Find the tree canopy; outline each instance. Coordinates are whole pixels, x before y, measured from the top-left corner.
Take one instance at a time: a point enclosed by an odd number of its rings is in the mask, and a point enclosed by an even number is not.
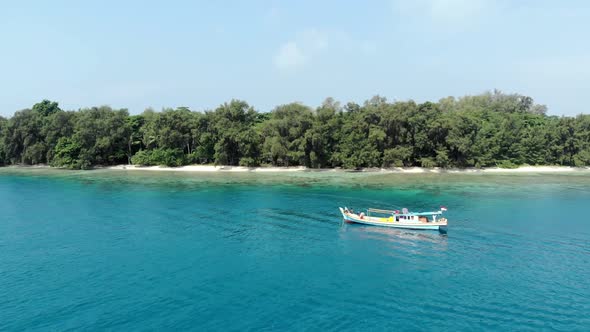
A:
[[[551,165],[590,166],[590,114],[571,117],[547,116],[547,106],[536,104],[531,97],[494,91],[460,98],[448,97],[435,102],[389,101],[377,95],[361,105],[354,103],[341,104],[328,97],[317,109],[298,103],[279,105],[269,112],[258,112],[245,101],[233,100],[209,111],[195,112],[183,107],[156,112],[150,109],[138,115],[130,115],[126,109],[113,109],[107,106],[87,108],[76,111],[63,111],[56,102],[44,100],[28,109],[17,111],[10,119],[0,118],[0,165],[23,164],[47,164],[60,167],[86,169],[98,165],[122,164],[181,166],[188,164],[303,166],[314,168],[341,167],[345,168],[418,166],[425,167],[515,167],[519,165]]]

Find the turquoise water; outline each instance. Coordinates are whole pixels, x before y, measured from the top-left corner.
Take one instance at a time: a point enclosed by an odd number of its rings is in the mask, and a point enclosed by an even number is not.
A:
[[[237,174],[171,174],[112,171],[79,172],[0,169],[0,330],[220,330],[224,331],[323,330],[445,330],[449,331],[498,330],[590,330],[590,215],[590,176],[582,174],[554,175],[392,175],[357,173]],[[337,206],[396,208],[408,207],[417,210],[433,210],[442,204],[448,206],[449,233],[406,231],[341,223]]]

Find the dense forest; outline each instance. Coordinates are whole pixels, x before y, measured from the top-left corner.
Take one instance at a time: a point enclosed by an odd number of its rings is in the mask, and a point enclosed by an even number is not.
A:
[[[156,112],[149,109],[138,115],[130,115],[126,109],[115,109],[105,106],[66,111],[60,109],[58,103],[45,100],[28,109],[18,111],[10,119],[0,118],[0,165],[41,164],[77,169],[87,169],[97,165],[125,164],[179,166],[189,164],[303,166],[314,168],[341,167],[345,168],[418,166],[425,167],[515,167],[519,165],[553,165],[590,166],[590,114],[571,117],[546,116],[546,106],[535,104],[531,97],[494,91],[474,96],[443,98],[438,103],[406,101],[387,102],[385,98],[376,96],[361,105],[354,103],[341,104],[328,97],[321,106],[314,109],[299,103],[278,106],[270,112],[258,112],[244,101],[233,100],[210,111],[195,112],[183,107]]]

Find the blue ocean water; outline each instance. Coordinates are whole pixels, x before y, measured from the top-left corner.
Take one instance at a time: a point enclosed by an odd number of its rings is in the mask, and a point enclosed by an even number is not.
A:
[[[590,330],[590,215],[590,175],[584,174],[550,175],[482,175],[478,174],[396,175],[349,173],[245,174],[169,174],[114,171],[69,172],[65,171],[2,169],[0,175],[0,331],[40,330],[215,330],[230,331],[339,330],[435,330],[439,331],[508,330]],[[345,205],[359,210],[368,207],[432,210],[444,205],[448,206],[449,233],[406,231],[342,223],[337,207]]]

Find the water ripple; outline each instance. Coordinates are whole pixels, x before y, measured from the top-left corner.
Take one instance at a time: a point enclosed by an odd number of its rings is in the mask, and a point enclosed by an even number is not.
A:
[[[295,330],[446,330],[450,331],[495,330],[589,330],[590,288],[586,286],[590,268],[590,226],[583,218],[590,195],[590,179],[586,176],[439,176],[423,175],[412,177],[353,173],[344,177],[328,174],[268,175],[166,175],[93,172],[14,174],[0,174],[0,309],[0,330],[233,330],[272,331]],[[342,223],[337,206],[429,209],[448,204],[449,234],[410,231]]]

